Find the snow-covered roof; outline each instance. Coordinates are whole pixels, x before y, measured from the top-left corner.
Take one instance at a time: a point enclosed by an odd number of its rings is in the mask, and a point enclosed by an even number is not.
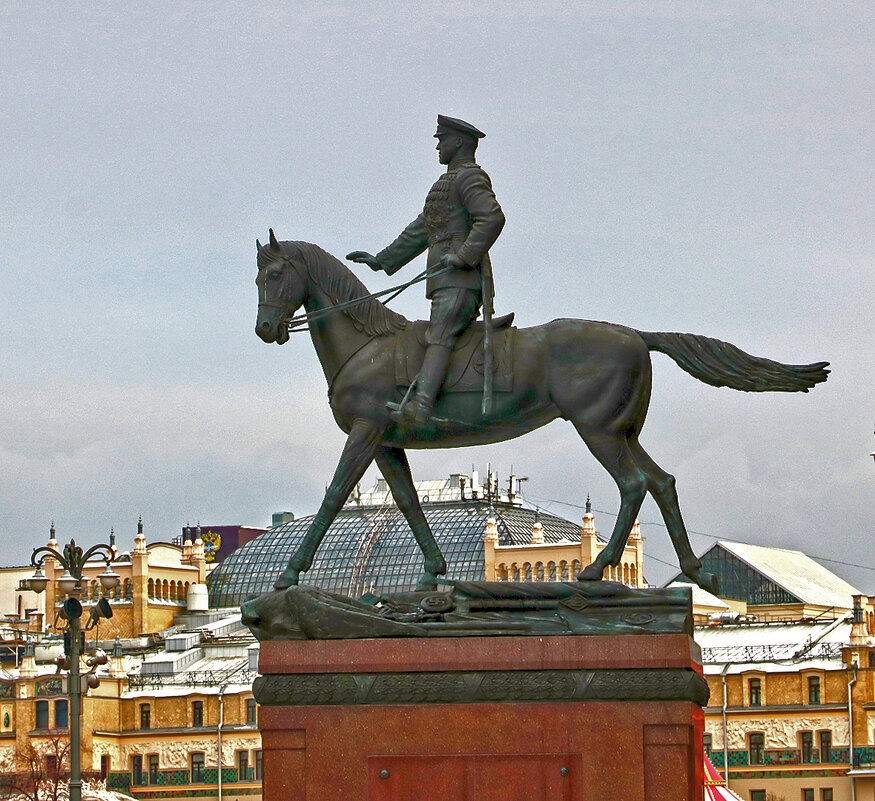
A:
[[[727,610],[732,609],[725,601],[698,586],[688,582],[680,581],[673,581],[667,586],[671,588],[688,588],[692,590],[692,606],[707,607]]]
[[[838,669],[842,668],[841,647],[847,644],[851,634],[851,616],[849,612],[845,617],[837,621],[718,625],[695,628],[694,639],[702,649],[705,673],[720,673],[724,665],[732,664],[731,673],[757,669],[786,671],[790,663],[797,669]]]
[[[851,609],[853,605],[853,595],[861,595],[860,591],[800,551],[759,546],[721,540],[716,544],[729,552],[806,604]]]

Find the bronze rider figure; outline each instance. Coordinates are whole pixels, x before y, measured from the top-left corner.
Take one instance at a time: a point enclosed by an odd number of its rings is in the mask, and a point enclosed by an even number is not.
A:
[[[451,352],[458,338],[478,316],[484,292],[488,293],[487,303],[491,305],[493,289],[488,250],[497,239],[505,223],[505,217],[497,201],[488,175],[475,161],[476,148],[484,133],[463,120],[439,115],[436,136],[440,163],[448,168],[427,194],[422,213],[389,245],[374,256],[364,251],[351,252],[346,258],[392,275],[428,248],[427,269],[431,272],[444,268],[450,268],[426,281],[426,295],[431,301],[430,323],[426,335],[427,347],[422,367],[417,377],[415,395],[400,410],[400,423],[420,427],[428,423],[446,374]]]

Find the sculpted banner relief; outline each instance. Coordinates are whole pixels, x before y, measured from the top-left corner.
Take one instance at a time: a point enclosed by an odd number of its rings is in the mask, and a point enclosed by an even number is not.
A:
[[[752,732],[761,732],[765,734],[765,749],[799,748],[798,732],[803,731],[831,730],[834,747],[847,746],[849,739],[847,718],[836,715],[823,715],[798,718],[732,718],[727,721],[727,730],[728,746],[730,750],[745,750],[747,746],[747,735]],[[723,749],[722,719],[706,719],[705,731],[712,736],[712,748],[717,751]],[[875,729],[875,721],[871,716],[869,720],[870,742]]]

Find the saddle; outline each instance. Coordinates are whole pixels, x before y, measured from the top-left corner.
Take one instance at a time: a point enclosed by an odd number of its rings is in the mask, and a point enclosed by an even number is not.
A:
[[[485,321],[477,321],[470,326],[457,341],[450,358],[447,376],[441,392],[483,392],[484,357],[483,343]],[[415,321],[412,325],[397,335],[395,347],[395,370],[396,386],[405,390],[409,387],[421,368],[427,344],[424,337],[429,325],[428,321]],[[515,314],[511,313],[492,320],[493,392],[511,392],[513,388],[513,341],[516,328],[512,326]]]

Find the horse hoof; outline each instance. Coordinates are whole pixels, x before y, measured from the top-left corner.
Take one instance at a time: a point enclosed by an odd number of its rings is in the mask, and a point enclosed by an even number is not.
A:
[[[432,591],[437,589],[437,578],[435,574],[427,570],[426,570],[421,577],[416,587],[416,591]]]
[[[598,581],[603,579],[603,568],[599,567],[596,563],[591,563],[578,574],[577,579],[579,581]]]
[[[430,574],[433,576],[445,575],[447,571],[447,563],[443,557],[439,557],[438,559],[432,560],[427,560],[424,567],[426,574]]]
[[[706,571],[698,570],[683,573],[698,586],[714,595],[718,595],[719,591],[719,582],[718,577],[714,574]]]
[[[274,589],[278,591],[285,590],[292,586],[297,586],[299,583],[300,570],[290,568],[286,569],[274,585]]]
[[[698,585],[712,594],[717,596],[719,593],[719,580],[717,576],[709,572],[701,572],[699,576]]]

